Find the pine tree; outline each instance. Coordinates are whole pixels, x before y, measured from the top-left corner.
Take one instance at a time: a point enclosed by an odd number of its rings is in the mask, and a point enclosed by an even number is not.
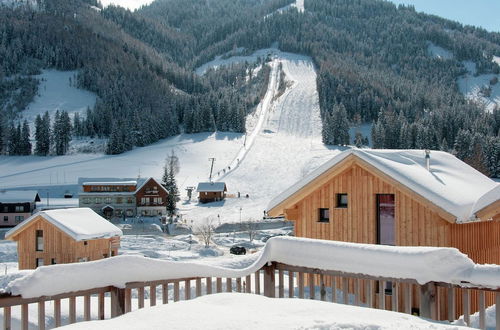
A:
[[[23,123],[21,131],[20,146],[20,154],[23,155],[31,155],[32,151],[32,145],[30,141],[30,129],[27,121],[26,119]]]
[[[71,120],[67,112],[65,111],[57,111],[54,119],[53,131],[53,135],[55,151],[56,155],[62,155],[66,154],[69,148],[69,143],[71,140],[71,135],[72,131]]]
[[[170,216],[174,216],[176,209],[176,204],[178,197],[179,193],[175,177],[179,170],[179,161],[173,150],[171,153],[166,159],[162,181],[168,193],[167,202],[167,211]]]
[[[44,112],[46,113],[42,116],[38,115],[35,121],[35,142],[36,140],[35,149],[35,154],[42,156],[47,156],[50,152],[51,143],[50,128],[50,116],[48,112]]]
[[[21,126],[22,125],[18,124],[17,129],[12,122],[9,128],[8,149],[9,156],[10,155],[19,155],[20,153],[21,130]]]

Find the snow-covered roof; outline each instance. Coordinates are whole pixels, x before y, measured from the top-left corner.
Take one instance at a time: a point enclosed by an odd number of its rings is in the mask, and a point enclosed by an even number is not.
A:
[[[38,196],[38,192],[36,191],[26,190],[28,191],[0,191],[0,203],[20,203],[40,201],[40,197]]]
[[[364,149],[349,149],[339,154],[273,199],[268,205],[267,210],[273,209],[348,157],[352,155],[371,165],[437,206],[454,217],[457,222],[466,222],[475,219],[475,212],[479,210],[479,207],[500,197],[499,184],[450,154],[442,151],[430,151],[430,172],[425,167],[425,150],[386,150]]]
[[[137,185],[137,181],[107,181],[99,182],[96,181],[92,182],[84,182],[83,185],[106,185],[123,186],[127,186],[131,185],[135,186]]]
[[[167,192],[166,188],[159,182],[155,178],[151,177],[150,177],[146,179],[137,187],[136,192],[141,190],[148,182],[152,180],[157,184],[159,188]]]
[[[222,192],[226,190],[226,187],[225,182],[200,182],[198,185],[196,192]]]
[[[474,214],[482,210],[488,206],[499,201],[500,201],[500,184],[496,184],[498,185],[492,189],[477,200],[473,208],[473,212]]]
[[[7,232],[5,236],[8,240],[14,235],[19,232],[33,221],[39,216],[43,217],[47,221],[77,241],[104,238],[108,238],[122,235],[122,231],[110,222],[99,215],[89,208],[69,208],[67,209],[58,209],[42,211],[35,214]]]

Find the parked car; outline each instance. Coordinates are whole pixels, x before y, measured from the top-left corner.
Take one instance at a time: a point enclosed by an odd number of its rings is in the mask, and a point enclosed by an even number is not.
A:
[[[236,255],[246,255],[246,248],[242,246],[234,246],[230,248],[230,253]]]

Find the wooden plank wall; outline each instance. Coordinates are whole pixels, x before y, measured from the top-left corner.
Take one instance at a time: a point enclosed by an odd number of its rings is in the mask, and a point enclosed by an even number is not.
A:
[[[86,241],[87,245],[82,241],[77,242],[69,236],[39,216],[38,219],[36,219],[19,233],[15,238],[17,242],[19,269],[32,269],[36,268],[36,258],[44,258],[44,265],[50,265],[52,257],[56,259],[56,263],[68,263],[77,262],[78,258],[82,258],[87,257],[89,261],[102,259],[104,254],[110,255],[109,244],[109,239],[98,239]],[[44,251],[36,251],[36,230],[43,230],[44,242]],[[118,250],[116,247],[113,252],[118,255]]]
[[[377,240],[377,233],[376,194],[394,194],[396,206],[396,245],[403,246],[432,246],[457,247],[478,263],[495,263],[500,264],[500,221],[481,222],[468,224],[453,224],[447,221],[426,205],[414,199],[411,195],[355,163],[350,167],[337,175],[290,207],[297,215],[297,219],[287,219],[295,221],[295,236],[351,242],[376,244]],[[336,208],[336,196],[340,193],[348,193],[348,208]],[[318,222],[319,208],[330,208],[330,223],[325,223]],[[442,313],[441,318],[446,319],[445,313],[447,301],[444,291],[438,299]],[[413,306],[418,307],[418,294],[414,287],[413,298]],[[461,303],[461,295],[457,294],[457,310]],[[487,296],[487,304],[493,304],[493,297]],[[478,308],[474,302],[471,306],[474,312]],[[353,284],[349,282],[350,292],[353,292]],[[363,301],[366,294],[362,289]]]

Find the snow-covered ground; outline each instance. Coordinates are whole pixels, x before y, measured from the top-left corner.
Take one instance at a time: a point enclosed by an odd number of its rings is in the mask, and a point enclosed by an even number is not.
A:
[[[487,111],[492,112],[495,106],[496,105],[500,106],[500,82],[493,85],[490,83],[495,76],[500,81],[500,74],[488,74],[476,75],[476,64],[470,61],[466,61],[462,62],[469,72],[466,75],[458,79],[458,85],[460,92],[464,94],[469,99],[483,105]],[[482,89],[490,89],[489,95],[485,95]],[[498,61],[499,57],[495,57],[494,61]]]
[[[453,53],[448,50],[441,47],[431,42],[428,42],[428,51],[429,55],[436,58],[445,60],[452,59],[454,57]]]
[[[47,110],[53,120],[56,110],[63,110],[67,111],[72,119],[74,113],[84,113],[88,107],[93,108],[96,101],[96,96],[94,93],[74,87],[77,71],[60,71],[59,70],[43,70],[42,74],[35,76],[40,82],[38,94],[34,99],[21,114],[23,119],[27,119],[31,124],[32,134],[34,134],[33,124],[38,114],[43,115]]]
[[[459,326],[452,326],[429,321],[409,315],[386,311],[299,299],[274,299],[256,295],[231,293],[204,296],[193,300],[149,308],[133,312],[111,320],[80,323],[69,326],[68,329],[135,329],[139,328],[156,329],[305,329],[455,329]],[[228,313],[228,306],[232,307]],[[196,311],[195,318],[192,311]]]
[[[141,6],[145,6],[150,4],[154,0],[100,0],[101,4],[105,7],[109,6],[110,5],[120,6],[130,10],[133,11],[140,8]]]

